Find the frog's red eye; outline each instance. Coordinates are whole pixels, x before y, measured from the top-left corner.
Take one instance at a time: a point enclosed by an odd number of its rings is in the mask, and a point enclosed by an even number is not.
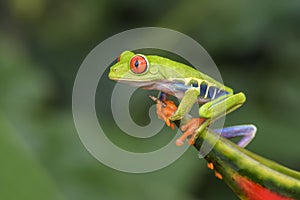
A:
[[[130,63],[130,69],[133,73],[137,74],[140,74],[146,72],[148,68],[148,62],[146,58],[147,57],[145,57],[141,55],[135,55],[135,56],[131,58]]]
[[[119,55],[117,59],[117,62],[120,62],[121,55]]]

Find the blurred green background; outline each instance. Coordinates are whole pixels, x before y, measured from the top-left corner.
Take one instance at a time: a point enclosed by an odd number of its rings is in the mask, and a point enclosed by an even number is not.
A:
[[[246,93],[248,100],[243,107],[226,118],[226,124],[230,125],[246,123],[252,123],[258,126],[257,136],[248,148],[253,151],[295,169],[300,170],[300,128],[299,117],[300,83],[299,79],[300,69],[300,1],[244,1],[236,0],[214,1],[179,0],[101,1],[91,0],[85,1],[12,0],[0,2],[0,93],[0,199],[10,200],[21,199],[70,199],[74,200],[87,199],[216,199],[237,199],[232,192],[223,182],[216,179],[211,171],[206,168],[206,162],[197,158],[197,152],[193,149],[188,150],[181,158],[167,168],[147,174],[128,174],[116,171],[102,165],[90,155],[81,143],[74,126],[71,109],[72,86],[78,69],[85,56],[99,43],[112,35],[128,29],[144,26],[157,26],[173,29],[188,35],[204,46],[218,66],[226,85]],[[114,125],[106,119],[105,124],[111,131],[112,135],[121,135]],[[102,111],[103,115],[109,115],[108,111]],[[143,111],[135,116],[144,116]],[[128,142],[129,147],[137,144]]]

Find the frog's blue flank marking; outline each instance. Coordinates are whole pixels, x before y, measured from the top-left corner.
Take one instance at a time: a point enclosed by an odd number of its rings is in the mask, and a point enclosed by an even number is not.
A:
[[[205,95],[207,91],[207,87],[208,87],[207,83],[203,81],[200,85],[200,97],[205,98],[206,98]]]
[[[207,96],[207,98],[211,99],[214,100],[212,99],[217,99],[219,97],[224,95],[228,95],[230,93],[226,91],[213,86],[210,86],[208,90],[209,90]]]
[[[196,87],[197,89],[198,85],[198,82],[193,82],[192,85],[192,87]]]

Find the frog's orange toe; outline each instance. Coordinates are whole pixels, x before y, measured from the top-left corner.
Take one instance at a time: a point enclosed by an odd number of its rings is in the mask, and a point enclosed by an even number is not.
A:
[[[169,126],[173,131],[175,127],[169,119],[169,117],[173,115],[173,113],[177,110],[177,106],[175,105],[173,101],[168,100],[163,102],[154,97],[150,96],[151,99],[155,100],[156,104],[156,112],[159,118],[165,121],[166,125]]]
[[[220,173],[215,170],[214,172],[216,177],[221,180],[223,179],[223,177]],[[208,162],[207,165],[208,168],[212,170],[214,170],[214,166],[212,162]]]
[[[173,130],[175,129],[175,128],[174,124],[171,123],[169,127]]]
[[[212,170],[214,169],[214,167],[213,163],[209,162],[211,163],[207,163],[207,167]]]
[[[177,139],[176,142],[177,147],[178,146],[182,146],[184,143],[181,139]]]
[[[189,140],[188,138],[188,144],[190,145],[194,145],[195,141],[194,136],[193,134]]]
[[[218,179],[222,180],[223,178],[223,176],[219,173],[216,171],[215,170],[215,175]]]

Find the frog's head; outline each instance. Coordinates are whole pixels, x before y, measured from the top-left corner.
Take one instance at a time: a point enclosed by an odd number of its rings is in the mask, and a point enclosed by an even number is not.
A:
[[[156,81],[161,80],[165,80],[166,77],[164,75],[159,69],[158,63],[153,61],[155,60],[151,56],[147,56],[140,54],[136,54],[130,51],[124,51],[118,58],[118,59],[117,63],[113,65],[110,69],[109,76],[109,78],[113,80],[132,83],[138,85],[143,83]]]

